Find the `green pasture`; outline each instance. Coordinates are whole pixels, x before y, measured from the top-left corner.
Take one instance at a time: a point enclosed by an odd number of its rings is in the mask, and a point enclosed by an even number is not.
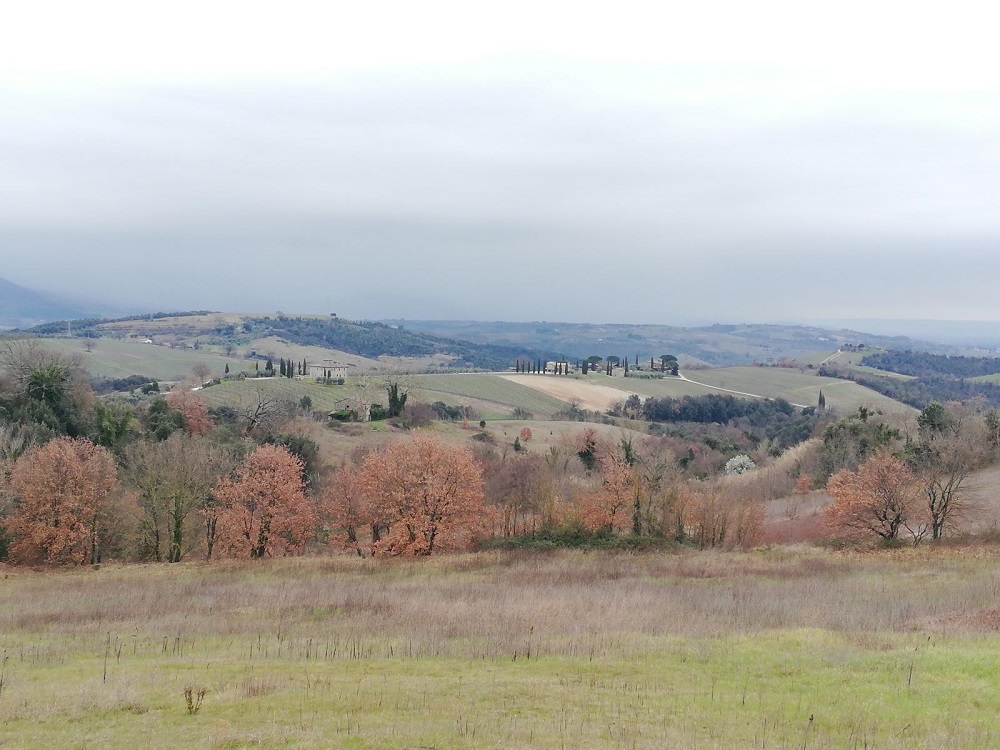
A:
[[[845,415],[855,411],[861,406],[875,407],[886,413],[912,413],[912,408],[853,382],[838,379],[821,377],[812,373],[784,368],[762,367],[730,367],[684,373],[693,380],[717,387],[754,394],[770,398],[783,398],[793,403],[816,406],[820,390],[825,396],[827,407]]]
[[[212,378],[223,375],[227,363],[232,374],[253,370],[253,363],[236,357],[228,357],[215,351],[175,348],[143,343],[137,340],[65,338],[46,338],[41,341],[45,346],[66,354],[79,356],[83,366],[92,377],[120,378],[135,375],[143,375],[159,380],[169,381],[180,380],[192,374],[192,368],[200,364],[209,367]],[[88,342],[94,347],[90,352],[85,348]]]
[[[828,407],[846,415],[863,405],[877,408],[886,413],[910,413],[912,408],[851,381],[821,377],[813,373],[786,368],[766,367],[728,367],[681,372],[689,380],[667,377],[659,379],[624,378],[595,374],[585,376],[598,383],[645,396],[666,397],[699,396],[711,394],[724,394],[727,390],[769,398],[783,398],[792,403],[808,406],[817,404],[819,393],[822,389]]]
[[[486,418],[501,418],[508,415],[513,408],[520,407],[538,416],[549,416],[566,408],[567,404],[553,397],[525,386],[494,375],[475,373],[454,373],[406,376],[405,381],[417,399],[431,403],[441,401],[453,405],[461,404],[463,398],[475,406],[477,401]]]
[[[345,385],[326,385],[309,378],[300,380],[278,377],[226,381],[200,390],[199,394],[210,407],[230,406],[236,407],[258,397],[258,393],[268,398],[289,401],[296,404],[305,396],[309,397],[315,410],[328,412],[344,406],[337,401],[356,395],[358,389],[348,381]]]

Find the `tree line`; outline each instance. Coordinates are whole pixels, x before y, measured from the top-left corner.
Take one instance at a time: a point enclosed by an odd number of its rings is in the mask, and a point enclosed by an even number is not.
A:
[[[921,409],[934,402],[960,401],[981,398],[995,406],[1000,406],[1000,385],[940,375],[921,375],[909,380],[864,372],[828,364],[819,368],[818,373],[823,376],[850,380],[903,403]]]
[[[916,377],[934,377],[939,376],[965,379],[1000,373],[1000,358],[992,357],[974,357],[942,355],[916,351],[889,350],[868,355],[861,359],[861,364],[883,370]]]

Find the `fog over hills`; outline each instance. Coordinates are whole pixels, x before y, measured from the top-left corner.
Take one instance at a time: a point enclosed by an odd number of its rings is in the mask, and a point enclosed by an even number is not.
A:
[[[34,290],[0,278],[0,329],[26,328],[47,322],[127,314],[131,311],[120,305],[99,303],[82,301]]]

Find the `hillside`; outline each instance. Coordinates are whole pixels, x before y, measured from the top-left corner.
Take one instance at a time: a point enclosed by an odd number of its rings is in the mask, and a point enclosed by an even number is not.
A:
[[[187,314],[159,314],[112,320],[77,320],[70,326],[74,334],[81,337],[150,339],[156,344],[185,348],[207,348],[231,354],[239,350],[255,358],[281,356],[277,351],[277,344],[313,349],[312,354],[322,356],[332,352],[356,359],[337,359],[346,364],[372,366],[377,358],[388,364],[398,364],[404,359],[408,369],[438,366],[459,369],[505,370],[518,358],[550,359],[562,356],[557,351],[530,345],[479,343],[447,338],[371,321],[356,321],[326,316],[250,315],[199,311]],[[28,331],[43,336],[65,336],[66,325],[47,324],[34,327]],[[309,358],[308,352],[291,355],[292,359]],[[362,364],[356,358],[369,360]],[[263,339],[271,343],[260,344]]]
[[[387,324],[403,325],[408,329],[476,342],[490,342],[530,346],[564,352],[572,358],[614,355],[632,358],[638,355],[640,363],[668,352],[678,356],[683,367],[701,363],[715,365],[745,364],[795,358],[813,352],[836,350],[841,344],[865,343],[882,348],[913,348],[950,352],[951,348],[901,337],[881,336],[848,329],[829,329],[794,325],[744,324],[685,327],[662,325],[614,324],[589,324],[550,322],[516,323],[512,322],[391,320]]]
[[[674,398],[722,393],[738,396],[783,399],[800,406],[815,406],[821,391],[830,410],[845,416],[863,405],[880,410],[887,414],[913,412],[912,408],[856,383],[786,368],[764,367],[731,367],[690,371],[678,378],[650,379],[613,377],[593,373],[584,378],[564,378],[529,375],[511,375],[503,377],[566,401],[577,401],[582,407],[602,411],[631,394],[643,397]]]

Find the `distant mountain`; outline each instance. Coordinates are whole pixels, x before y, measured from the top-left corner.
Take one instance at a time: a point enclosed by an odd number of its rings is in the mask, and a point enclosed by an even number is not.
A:
[[[4,279],[0,279],[0,329],[27,328],[47,322],[105,316],[120,315],[124,312],[121,308],[69,299],[64,297],[36,291],[13,283]]]

